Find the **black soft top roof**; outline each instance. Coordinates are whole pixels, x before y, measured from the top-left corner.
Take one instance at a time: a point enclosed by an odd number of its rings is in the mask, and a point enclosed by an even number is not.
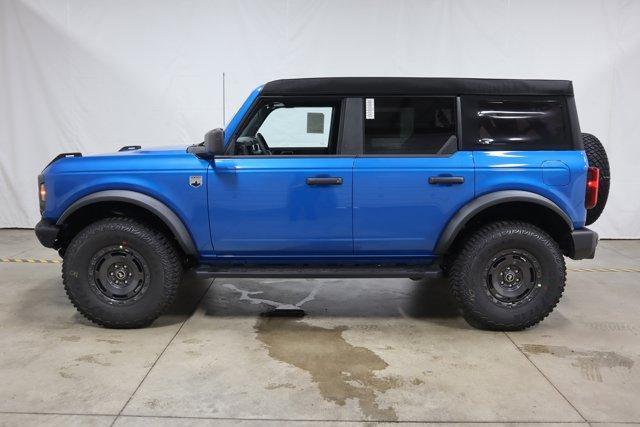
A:
[[[315,78],[285,79],[272,81],[265,84],[262,91],[263,95],[277,96],[284,95],[436,95],[565,95],[573,96],[572,82],[567,80],[545,80],[499,79],[455,78],[419,78],[397,77],[331,77],[329,78]]]

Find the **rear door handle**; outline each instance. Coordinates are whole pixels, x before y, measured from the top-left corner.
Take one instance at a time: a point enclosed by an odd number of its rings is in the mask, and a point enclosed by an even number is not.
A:
[[[312,186],[319,185],[340,185],[343,183],[343,179],[340,177],[310,177],[306,179],[307,186],[308,185]]]
[[[429,184],[460,184],[464,183],[464,177],[460,176],[433,176],[428,179]]]

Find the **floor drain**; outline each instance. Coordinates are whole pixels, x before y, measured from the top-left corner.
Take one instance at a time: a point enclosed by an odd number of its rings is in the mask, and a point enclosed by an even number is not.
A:
[[[305,317],[305,311],[299,307],[294,305],[283,305],[275,308],[262,313],[261,315],[264,317]]]

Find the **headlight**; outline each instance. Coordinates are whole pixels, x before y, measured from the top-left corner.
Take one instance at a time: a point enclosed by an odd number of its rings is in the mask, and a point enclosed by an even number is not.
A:
[[[41,183],[40,185],[39,192],[40,202],[44,203],[46,199],[46,189],[44,183]]]
[[[40,175],[38,181],[39,203],[40,210],[41,214],[44,211],[46,199],[46,189],[44,181],[43,181],[41,176]]]

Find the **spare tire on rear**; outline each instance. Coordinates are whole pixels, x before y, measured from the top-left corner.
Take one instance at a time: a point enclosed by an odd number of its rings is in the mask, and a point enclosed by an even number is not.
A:
[[[587,210],[586,225],[592,224],[599,218],[603,211],[606,204],[609,192],[610,182],[610,171],[608,159],[606,152],[601,142],[594,135],[587,133],[582,133],[582,137],[584,148],[588,161],[589,167],[596,167],[600,169],[598,197],[595,207]]]

